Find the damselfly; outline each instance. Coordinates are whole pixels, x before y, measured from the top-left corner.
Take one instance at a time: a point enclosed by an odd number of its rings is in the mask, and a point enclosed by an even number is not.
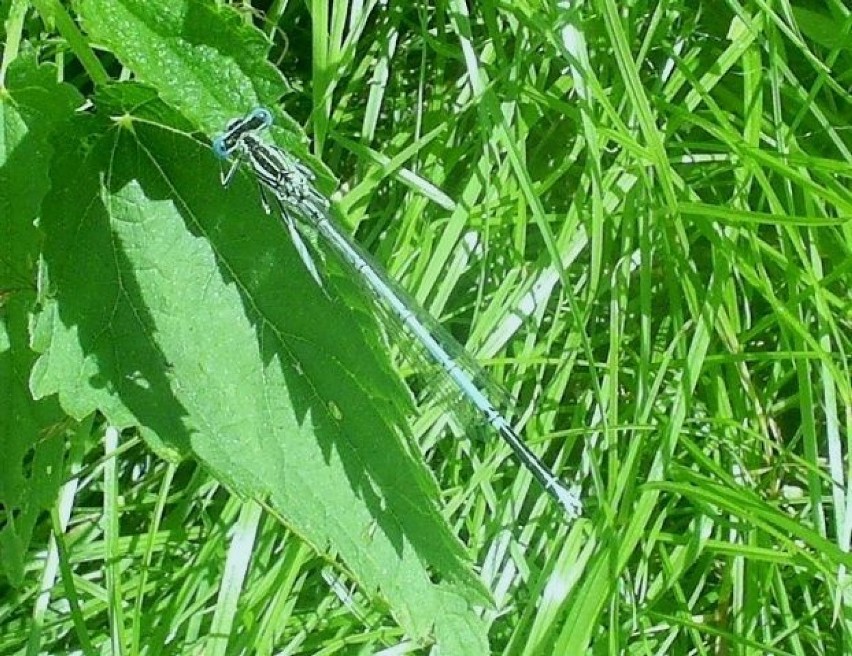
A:
[[[223,184],[227,185],[242,162],[247,164],[263,187],[271,193],[299,253],[314,279],[322,285],[319,273],[299,231],[302,225],[321,236],[345,263],[353,268],[372,293],[422,346],[509,446],[522,464],[561,505],[569,519],[577,518],[582,508],[578,490],[564,485],[525,444],[466,367],[461,366],[452,353],[463,351],[461,346],[446,347],[417,315],[423,316],[426,311],[412,307],[411,301],[398,292],[379,268],[368,260],[354,243],[331,219],[328,200],[314,187],[314,174],[285,150],[260,140],[258,133],[272,125],[272,115],[267,109],[257,108],[244,117],[230,121],[225,131],[214,139],[212,146],[216,155],[225,160],[232,160],[232,164],[222,178]]]

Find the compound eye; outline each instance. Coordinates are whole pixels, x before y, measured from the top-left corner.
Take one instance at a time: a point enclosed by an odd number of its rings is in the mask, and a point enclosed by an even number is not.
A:
[[[270,111],[263,107],[256,107],[249,115],[248,119],[251,121],[256,120],[260,122],[262,128],[267,128],[273,124],[273,117]]]
[[[226,144],[224,136],[220,135],[215,138],[212,143],[212,148],[217,157],[221,159],[228,159],[230,156],[230,152]]]

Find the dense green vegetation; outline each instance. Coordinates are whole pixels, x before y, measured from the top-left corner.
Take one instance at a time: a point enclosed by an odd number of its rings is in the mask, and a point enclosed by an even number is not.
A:
[[[852,17],[842,2],[491,2],[214,2],[210,0],[11,0],[0,5],[4,33],[0,96],[0,654],[406,654],[832,654],[851,653],[849,442],[852,431],[852,103]],[[529,445],[567,482],[581,486],[585,512],[571,522],[513,458],[508,447],[465,411],[444,410],[454,395],[385,322],[351,272],[331,254],[319,258],[324,286],[317,286],[245,171],[225,189],[209,142],[227,123],[257,106],[269,107],[277,120],[269,137],[311,166],[346,230],[471,353],[506,394],[507,410]]]

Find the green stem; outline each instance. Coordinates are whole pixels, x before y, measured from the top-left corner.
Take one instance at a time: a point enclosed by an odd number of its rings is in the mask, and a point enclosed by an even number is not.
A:
[[[90,46],[87,39],[79,30],[73,19],[58,0],[30,0],[45,21],[53,20],[57,30],[66,40],[71,50],[77,57],[95,84],[105,84],[111,79]]]
[[[0,62],[0,89],[5,85],[5,75],[9,65],[17,56],[23,30],[23,23],[29,3],[25,0],[13,0],[6,22],[6,42],[4,50],[2,62]]]

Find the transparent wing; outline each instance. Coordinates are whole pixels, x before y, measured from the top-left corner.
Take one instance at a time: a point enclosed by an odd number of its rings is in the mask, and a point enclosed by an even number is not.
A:
[[[497,399],[505,397],[463,347],[454,339],[342,230],[331,216],[329,201],[313,186],[314,174],[289,153],[258,138],[254,132],[268,127],[272,115],[256,111],[235,124],[214,142],[217,154],[228,156],[236,152],[237,160],[246,162],[260,183],[274,195],[297,251],[314,279],[322,286],[318,269],[300,233],[304,231],[311,244],[314,232],[320,238],[317,248],[334,253],[357,281],[368,291],[384,311],[384,316],[401,326],[419,347],[423,349],[485,420],[510,447],[519,461],[562,506],[568,520],[580,515],[581,507],[578,489],[568,487],[554,475],[525,443],[499,408]]]
[[[386,332],[385,339],[392,344],[400,344],[399,335],[407,335],[406,347],[408,359],[416,363],[415,354],[422,360],[423,351],[437,364],[435,380],[441,382],[429,383],[434,391],[454,387],[462,397],[474,406],[481,419],[480,423],[488,424],[510,447],[520,462],[562,506],[568,519],[577,518],[583,509],[577,485],[568,486],[550,471],[520,437],[499,408],[510,407],[509,396],[484,370],[461,344],[447,331],[375,262],[372,257],[342,231],[330,216],[328,208],[311,207],[306,218],[303,211],[299,213],[305,220],[298,223],[317,230],[341,259],[357,274],[356,278],[373,297],[380,312]]]

